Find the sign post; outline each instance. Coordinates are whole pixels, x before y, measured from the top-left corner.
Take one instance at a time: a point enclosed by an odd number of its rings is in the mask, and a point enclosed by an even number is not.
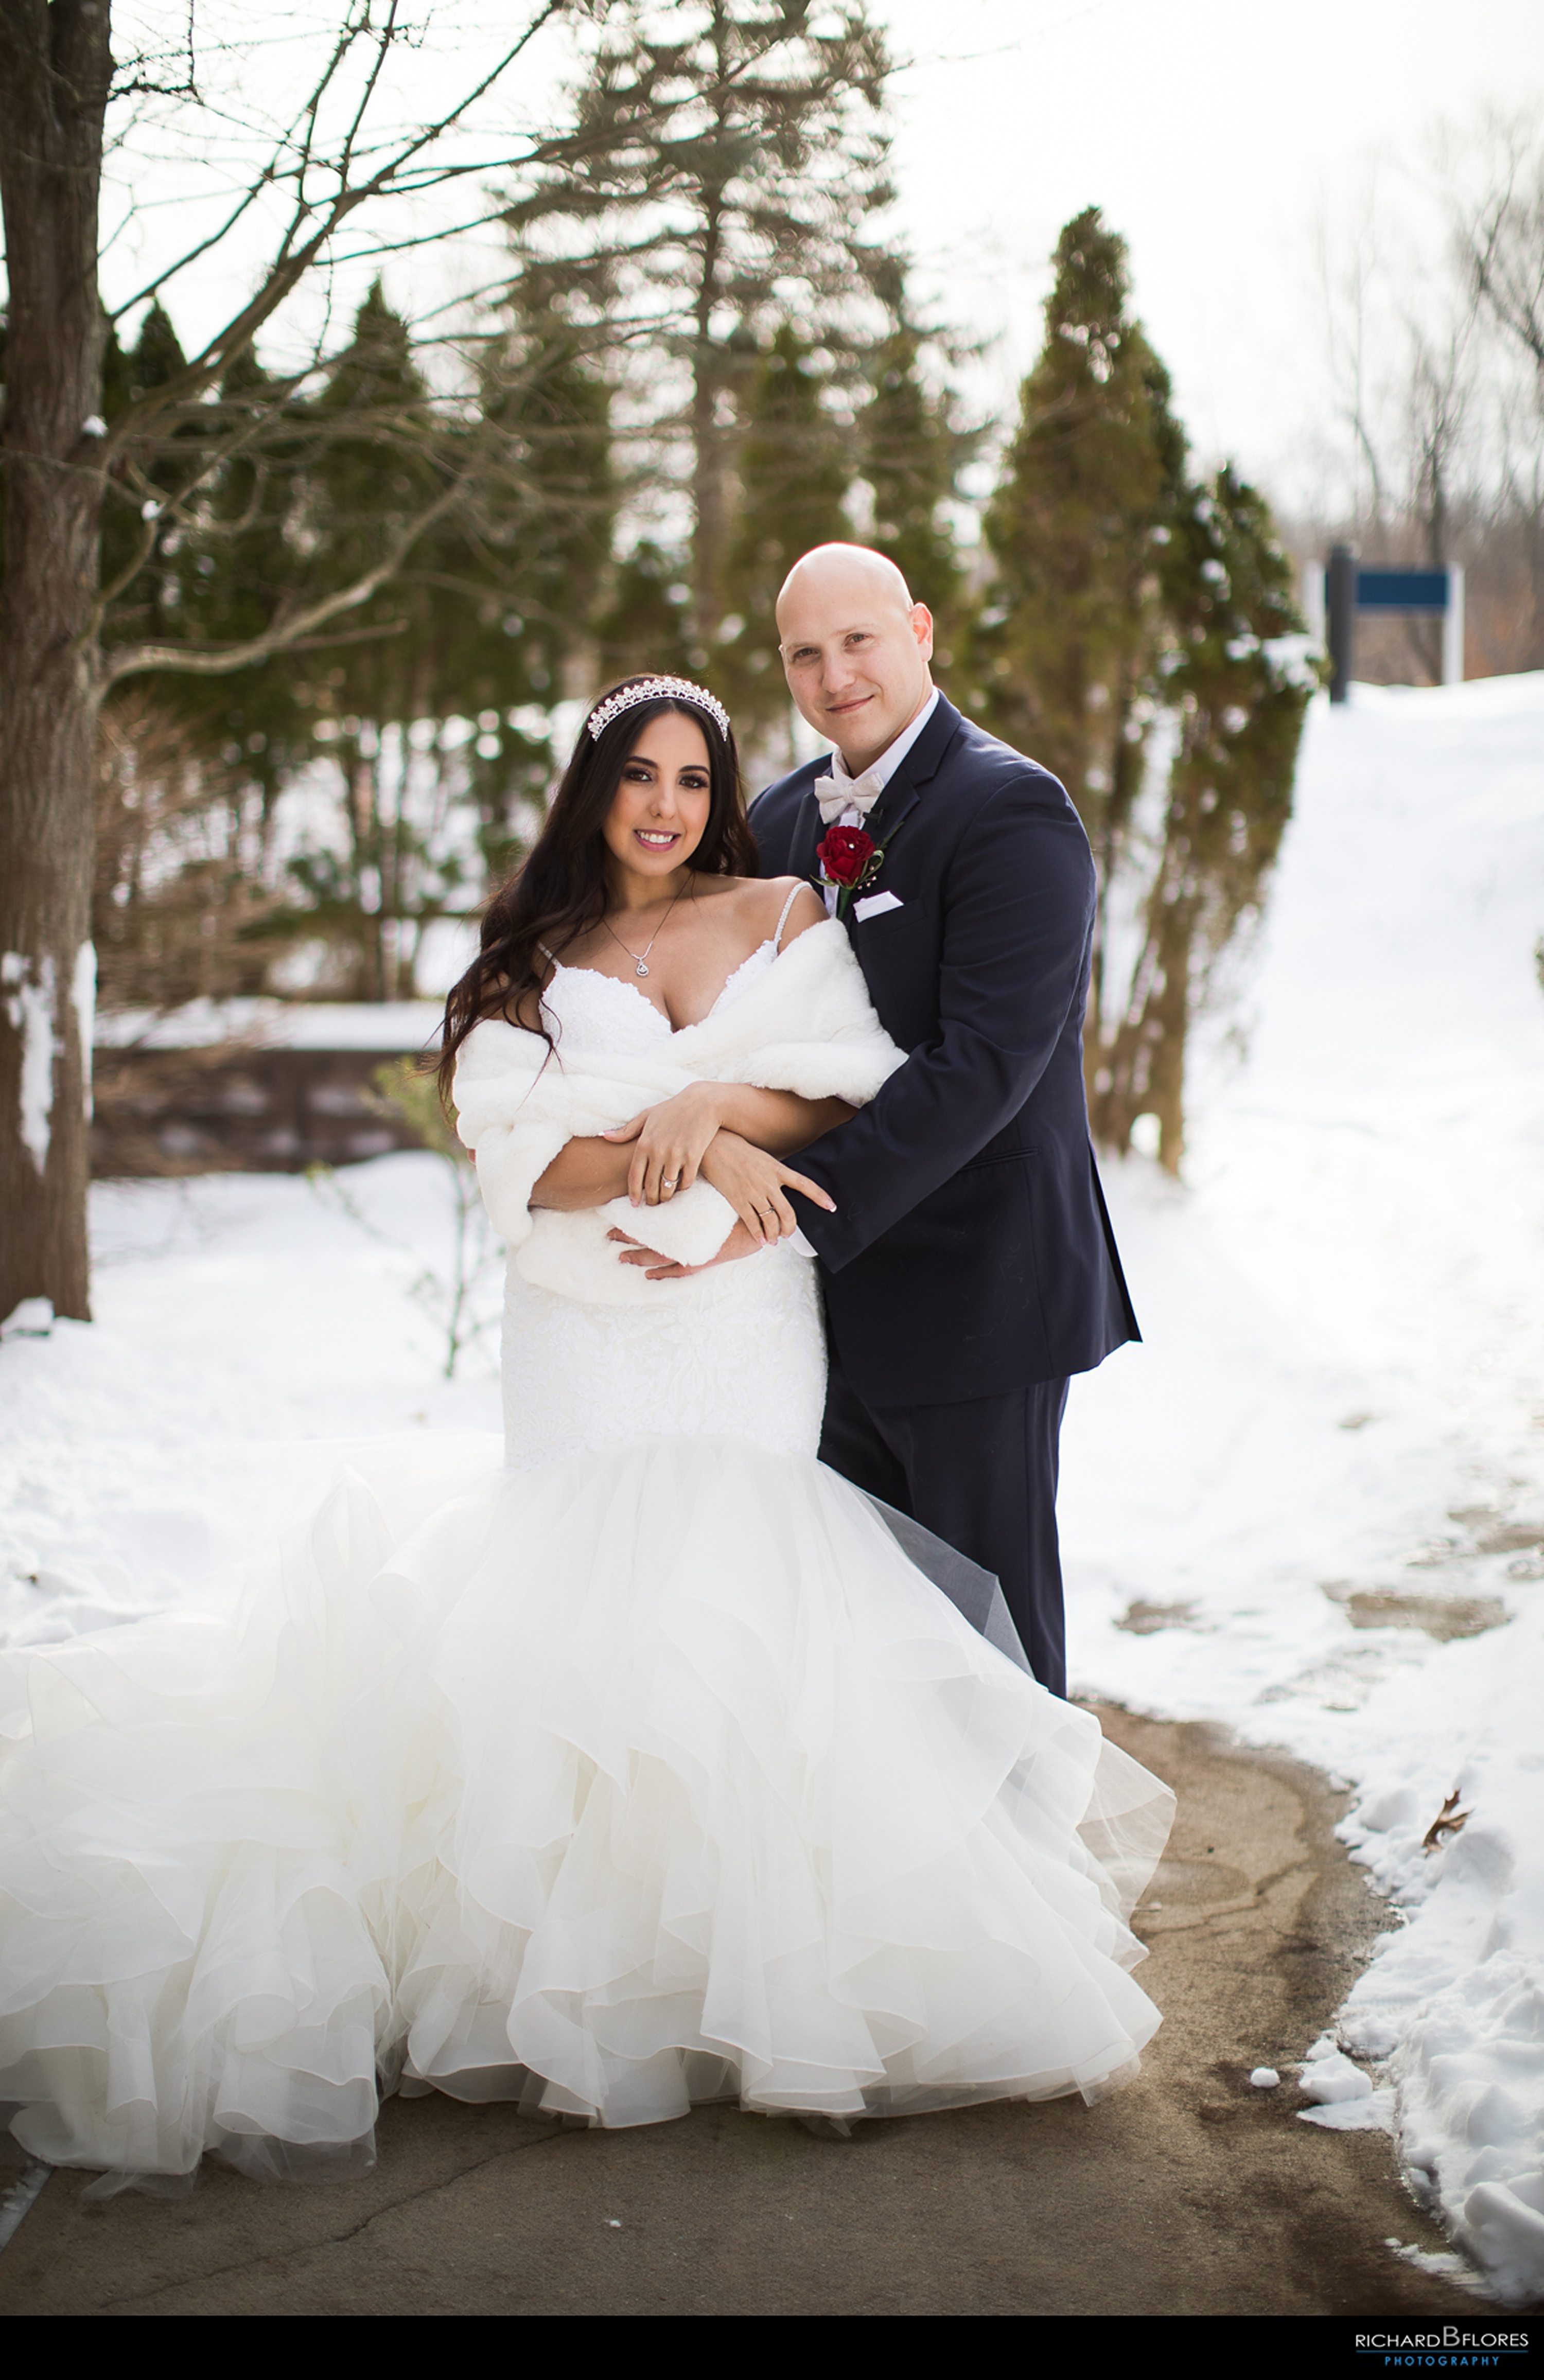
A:
[[[1463,683],[1465,664],[1465,575],[1462,566],[1430,569],[1362,567],[1349,545],[1333,546],[1324,578],[1327,615],[1327,647],[1331,666],[1331,701],[1344,703],[1354,672],[1356,619],[1359,615],[1440,616],[1442,622],[1441,679],[1444,685]]]
[[[1347,545],[1333,546],[1326,577],[1326,605],[1328,623],[1328,650],[1331,667],[1330,693],[1332,703],[1345,703],[1354,669],[1356,616],[1357,606],[1357,566],[1354,551]]]
[[[1447,685],[1462,684],[1465,678],[1465,573],[1462,565],[1450,566],[1447,574],[1449,588],[1447,607],[1443,614],[1442,643],[1442,684]]]

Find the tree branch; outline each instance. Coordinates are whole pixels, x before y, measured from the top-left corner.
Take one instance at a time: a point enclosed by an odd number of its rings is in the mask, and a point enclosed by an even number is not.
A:
[[[276,177],[276,167],[270,164],[242,195],[230,214],[217,229],[181,256],[117,307],[108,311],[107,319],[115,323],[149,298],[154,297],[171,279],[220,244]]]
[[[296,200],[274,262],[255,296],[175,374],[134,401],[115,421],[101,458],[106,464],[172,404],[202,392],[250,343],[320,257],[328,241],[362,205],[407,187],[405,177],[410,163],[451,129],[506,71],[539,31],[568,5],[568,0],[541,0],[529,25],[483,77],[453,107],[402,143],[364,180],[353,186],[346,179],[358,135],[359,111],[337,161],[324,161],[339,184],[320,212],[306,193],[306,171],[315,161],[316,115],[358,29],[346,28],[309,99],[300,157],[293,168],[282,170],[275,156],[264,169],[259,182],[274,183],[294,176]],[[414,178],[410,187],[417,192],[479,169],[449,165]],[[367,94],[373,90],[394,33],[390,23],[376,35],[377,58],[367,86]],[[311,233],[296,246],[300,227],[310,216],[315,224]]]
[[[286,616],[282,609],[265,630],[254,638],[217,648],[145,642],[103,653],[98,682],[104,688],[132,675],[155,671],[208,676],[230,674],[261,662],[310,637],[334,618],[368,601],[398,569],[416,541],[464,498],[465,485],[457,481],[400,531],[380,561],[352,583]]]

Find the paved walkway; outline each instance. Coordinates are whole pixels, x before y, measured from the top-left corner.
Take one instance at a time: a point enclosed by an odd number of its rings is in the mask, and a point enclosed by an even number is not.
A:
[[[101,2206],[80,2202],[84,2175],[55,2174],[0,2258],[0,2316],[127,2315],[1433,2314],[1475,2317],[1483,2301],[1396,2257],[1386,2241],[1444,2248],[1401,2188],[1390,2142],[1379,2132],[1332,2132],[1295,2120],[1296,2090],[1252,2091],[1247,2070],[1300,2058],[1336,2007],[1384,1913],[1331,1836],[1339,1803],[1317,1774],[1281,1759],[1237,1754],[1207,1731],[1108,1714],[1108,1730],[1180,1792],[1177,1831],[1138,1928],[1153,1946],[1142,1976],[1167,2016],[1138,2082],[1100,2105],[1001,2106],[865,2126],[849,2142],[716,2107],[668,2126],[609,2133],[550,2127],[434,2097],[386,2107],[374,2173],[334,2188],[268,2189],[213,2168],[184,2198],[123,2194]],[[9,2143],[0,2148],[0,2187],[20,2168]]]

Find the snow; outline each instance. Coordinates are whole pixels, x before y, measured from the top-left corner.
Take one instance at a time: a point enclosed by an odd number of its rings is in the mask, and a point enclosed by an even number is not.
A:
[[[221,1573],[237,1565],[273,1516],[320,1488],[346,1441],[429,1427],[498,1429],[495,1338],[490,1328],[462,1358],[455,1380],[444,1379],[444,1314],[456,1220],[446,1161],[429,1153],[403,1152],[353,1169],[335,1182],[264,1175],[96,1184],[93,1194],[94,1325],[58,1321],[45,1339],[7,1325],[0,1351],[0,1636],[36,1642],[221,1591]],[[474,1291],[483,1320],[491,1322],[499,1283],[485,1267]]]
[[[1505,2300],[1544,2290],[1544,1003],[1532,953],[1544,927],[1544,676],[1419,692],[1356,688],[1350,707],[1312,710],[1297,805],[1242,1011],[1219,1021],[1198,1062],[1184,1184],[1138,1154],[1106,1176],[1146,1340],[1074,1387],[1062,1493],[1076,1685],[1155,1715],[1222,1721],[1249,1743],[1282,1745],[1351,1788],[1346,1840],[1389,1901],[1389,1930],[1328,2034],[1277,2080],[1316,2125],[1392,2127],[1410,2182]],[[18,1316],[0,1347],[0,1633],[38,1640],[208,1595],[276,1512],[322,1482],[345,1440],[403,1429],[498,1427],[492,1332],[441,1378],[454,1202],[441,1159],[399,1153],[319,1183],[274,1175],[97,1185],[95,1326]],[[383,1049],[421,1044],[435,1014],[417,1005],[379,1019]],[[339,1011],[288,1011],[299,1031],[334,1034]],[[497,1284],[485,1272],[475,1303],[491,1318]]]
[[[1245,1056],[1219,1031],[1198,1067],[1183,1187],[1137,1157],[1108,1171],[1112,1207],[1147,1340],[1075,1387],[1066,1430],[1062,1505],[1076,1685],[1163,1717],[1211,1718],[1317,1764],[1354,1789],[1344,1836],[1392,1902],[1391,1930],[1303,2077],[1331,2075],[1331,2053],[1373,2064],[1370,2092],[1349,2101],[1313,2091],[1312,2121],[1394,2121],[1408,2179],[1505,2298],[1544,2291],[1544,1002],[1533,955],[1544,926],[1544,675],[1419,691],[1357,687],[1345,710],[1313,707],[1288,841],[1249,981]]]
[[[45,956],[36,966],[24,953],[7,952],[0,956],[0,992],[10,1026],[20,1036],[19,1133],[40,1176],[45,1172],[51,1138],[55,1046],[54,1026],[55,983],[53,959]]]
[[[1317,2042],[1299,2068],[1301,2092],[1312,2104],[1296,2111],[1300,2119],[1330,2130],[1393,2130],[1395,2095],[1392,2086],[1376,2087],[1371,2075],[1338,2048],[1334,2034],[1325,2034]]]
[[[92,1116],[92,1066],[97,976],[97,956],[94,945],[89,939],[79,945],[72,975],[71,998],[75,1009],[82,1072],[83,1108],[88,1123]]]
[[[98,1014],[95,1027],[97,1046],[160,1050],[178,1050],[215,1046],[227,1041],[278,1048],[333,1051],[357,1050],[399,1052],[423,1050],[438,1043],[444,1003],[429,1000],[374,1003],[287,1002],[268,997],[222,1001],[198,1000],[166,1014],[125,1009]]]
[[[46,1298],[35,1297],[21,1300],[0,1325],[0,1342],[14,1335],[48,1337],[54,1328],[55,1317],[52,1301]]]

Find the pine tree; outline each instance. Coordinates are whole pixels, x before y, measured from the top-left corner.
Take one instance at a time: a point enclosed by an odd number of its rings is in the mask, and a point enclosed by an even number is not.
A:
[[[1149,675],[1158,635],[1156,561],[1184,453],[1170,417],[1167,378],[1130,311],[1125,245],[1091,207],[1066,225],[1058,242],[1043,351],[1021,389],[1019,423],[984,525],[994,573],[972,651],[973,698],[985,723],[1058,774],[1077,804],[1097,850],[1107,850],[1129,811],[1140,773],[1141,698]]]
[[[438,590],[440,715],[454,708],[478,719],[479,737],[467,756],[488,877],[495,882],[509,871],[554,771],[551,732],[541,720],[565,694],[590,641],[607,582],[619,489],[613,456],[612,389],[590,352],[593,343],[577,334],[538,279],[519,288],[512,322],[489,358],[482,377],[483,419],[504,441],[471,536],[464,524],[447,524],[427,560]]]
[[[257,455],[238,452],[217,471],[194,525],[178,536],[182,572],[182,634],[208,645],[254,637],[283,602],[297,601],[320,574],[292,533],[295,518],[306,513],[308,448],[302,407],[295,406],[295,436],[269,439]],[[265,866],[279,795],[286,781],[313,755],[310,656],[283,655],[228,676],[154,675],[145,681],[150,701],[201,754],[232,808],[232,844],[244,837],[251,807],[259,869]],[[260,416],[277,405],[275,385],[251,351],[243,351],[225,372],[219,392],[219,409],[233,419]]]
[[[1066,226],[1058,244],[1043,352],[1022,387],[1020,419],[985,526],[994,573],[972,637],[972,701],[983,722],[1061,776],[1088,828],[1102,890],[1084,1046],[1096,1136],[1125,1151],[1139,1115],[1157,1117],[1162,1163],[1177,1171],[1184,1145],[1184,1078],[1189,1030],[1221,955],[1258,905],[1286,821],[1303,713],[1314,679],[1281,641],[1297,628],[1286,564],[1263,500],[1225,468],[1207,490],[1195,485],[1166,371],[1130,312],[1125,246],[1089,208]],[[1136,957],[1113,964],[1112,918],[1130,920]]]
[[[358,614],[356,640],[335,650],[330,666],[332,756],[342,776],[346,845],[321,840],[298,868],[310,909],[354,956],[347,978],[331,988],[365,1000],[398,997],[405,988],[403,923],[413,905],[407,880],[427,858],[406,794],[408,747],[405,732],[426,710],[434,599],[414,573],[377,594]],[[313,565],[325,579],[346,580],[365,568],[379,539],[383,515],[407,515],[432,498],[434,468],[415,436],[426,392],[404,322],[389,306],[378,282],[359,307],[350,345],[334,365],[315,407],[325,434],[307,478],[303,532]]]
[[[462,468],[481,501],[425,531],[407,566],[334,638],[229,675],[156,672],[110,701],[103,736],[103,848],[94,907],[105,1000],[137,1003],[269,990],[276,963],[298,942],[322,946],[317,989],[374,998],[408,990],[416,948],[434,917],[474,908],[488,877],[506,872],[553,772],[548,716],[588,625],[610,537],[609,391],[561,322],[524,322],[485,358],[478,408],[426,435],[423,382],[406,327],[376,285],[359,311],[351,342],[317,400],[294,392],[286,406],[251,352],[237,357],[209,409],[227,432],[249,414],[270,420],[260,447],[236,450],[210,477],[190,522],[150,540],[129,488],[109,523],[117,565],[139,558],[120,594],[114,627],[213,648],[252,638],[280,610],[367,569],[403,512],[427,501],[440,473]],[[286,858],[274,848],[280,796],[301,769],[320,762],[342,783],[338,820],[319,820],[305,849]],[[164,315],[131,352],[108,349],[108,406],[127,405],[154,368],[176,369],[176,336]],[[470,798],[478,832],[446,832],[452,808]]]
[[[1306,707],[1318,677],[1290,642],[1301,624],[1294,608],[1292,570],[1263,498],[1225,465],[1205,489],[1189,489],[1162,556],[1162,597],[1170,638],[1166,694],[1177,724],[1177,744],[1168,774],[1161,842],[1140,914],[1140,939],[1122,1011],[1094,1030],[1095,1117],[1102,1139],[1123,1149],[1140,1113],[1158,1118],[1162,1164],[1177,1172],[1185,1144],[1184,1091],[1189,1026],[1206,996],[1212,969],[1248,919],[1258,915],[1292,809],[1293,780]]]
[[[109,635],[115,643],[143,636],[161,638],[177,633],[177,612],[186,589],[178,560],[185,540],[159,518],[192,479],[198,464],[188,427],[177,423],[156,444],[153,455],[136,458],[138,468],[123,465],[110,476],[103,524],[103,585],[117,589]],[[111,336],[103,364],[103,412],[109,428],[132,402],[171,382],[186,365],[183,350],[168,314],[158,302],[149,307],[134,346],[126,353]]]
[[[739,431],[737,528],[722,579],[728,610],[720,621],[714,667],[749,754],[788,713],[788,695],[778,659],[773,612],[779,588],[796,559],[814,545],[852,534],[843,504],[853,475],[852,444],[827,402],[830,382],[808,343],[792,325],[783,324],[765,346],[745,395]]]
[[[612,575],[609,599],[592,626],[601,682],[648,672],[689,676],[693,664],[688,639],[689,589],[683,576],[685,562],[652,539],[643,539],[616,565]]]
[[[282,786],[314,753],[305,661],[286,654],[229,676],[151,673],[108,696],[99,735],[98,856],[91,917],[102,1005],[171,1005],[188,999],[261,992],[289,941],[287,905],[270,868],[272,832]],[[304,587],[308,565],[284,531],[299,484],[282,444],[269,443],[261,457],[238,454],[207,481],[192,522],[168,530],[156,518],[147,545],[136,477],[124,472],[114,481],[103,514],[103,585],[119,588],[105,626],[108,646],[134,635],[206,645],[251,638]],[[128,353],[110,338],[103,370],[104,413],[110,424],[128,403],[177,370],[182,350],[169,318],[155,307]],[[229,366],[213,408],[224,422],[273,403],[273,384],[249,350]],[[157,501],[191,480],[190,468],[179,471],[175,445],[155,459]]]
[[[663,11],[648,0],[622,0],[606,12],[587,85],[577,95],[577,133],[590,161],[536,176],[509,210],[509,226],[523,254],[539,254],[557,283],[567,259],[566,303],[576,319],[624,321],[639,364],[632,389],[650,471],[665,470],[685,491],[693,518],[689,562],[694,665],[704,667],[730,603],[723,580],[736,540],[735,492],[741,419],[767,340],[789,321],[805,339],[857,366],[885,325],[872,293],[887,261],[869,227],[890,198],[881,104],[889,63],[882,38],[859,4],[811,6],[809,0],[686,0]]]
[[[921,370],[922,335],[903,318],[877,351],[871,369],[871,393],[861,418],[863,472],[874,497],[870,542],[897,565],[916,600],[925,602],[934,615],[937,667],[951,666],[963,578],[956,541],[944,509],[955,493],[959,471],[973,442],[957,427],[951,393],[929,387]]]
[[[358,954],[351,990],[363,998],[395,998],[410,990],[414,954],[429,921],[476,905],[485,874],[503,873],[519,845],[523,813],[551,777],[551,741],[529,719],[561,698],[567,662],[587,627],[606,557],[611,514],[608,393],[562,320],[528,310],[483,370],[482,414],[461,432],[484,447],[480,506],[427,532],[403,572],[360,614],[360,640],[338,651],[327,674],[332,754],[345,778],[349,859],[323,844],[310,854],[302,878],[308,905]],[[376,288],[360,310],[353,346],[332,377],[322,405],[343,418],[319,458],[310,531],[323,570],[353,572],[390,516],[422,501],[423,482],[444,459],[423,454],[414,431],[423,388],[404,325]],[[479,810],[482,868],[475,875],[441,831],[454,784],[464,783]]]

